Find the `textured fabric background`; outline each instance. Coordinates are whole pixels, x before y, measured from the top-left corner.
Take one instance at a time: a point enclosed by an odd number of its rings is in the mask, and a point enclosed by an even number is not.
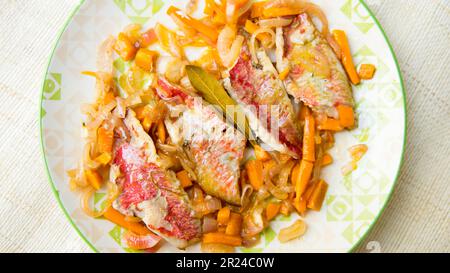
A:
[[[408,122],[408,140],[404,164],[392,199],[378,222],[357,251],[365,252],[373,249],[385,252],[450,252],[450,149],[450,75],[450,0],[367,0],[368,4],[375,13],[391,40],[401,66],[407,92]],[[77,0],[1,0],[0,5],[0,106],[0,252],[92,252],[66,220],[51,191],[40,152],[38,116],[38,103],[44,72],[57,34],[78,2]]]

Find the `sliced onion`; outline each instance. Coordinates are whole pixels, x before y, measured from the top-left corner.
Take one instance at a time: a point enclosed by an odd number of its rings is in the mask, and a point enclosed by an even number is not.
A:
[[[81,194],[81,207],[84,212],[88,215],[94,218],[97,218],[103,215],[105,212],[112,204],[119,194],[118,186],[113,183],[109,182],[108,182],[107,186],[108,190],[106,199],[104,204],[105,204],[103,209],[99,211],[95,211],[91,209],[90,204],[90,200],[96,191],[93,187],[89,187],[85,188]]]
[[[152,233],[150,233],[146,235],[138,235],[133,233],[129,231],[128,231],[123,235],[123,239],[125,243],[129,248],[137,250],[142,250],[149,249],[155,246],[161,241],[160,237]]]
[[[256,52],[256,38],[259,34],[264,33],[268,33],[270,36],[271,34],[272,41],[268,44],[265,46],[268,48],[270,48],[274,46],[275,44],[275,40],[276,36],[274,31],[272,29],[266,28],[258,28],[252,35],[250,41],[250,52],[252,57],[252,61],[255,63],[259,63]]]
[[[114,74],[113,57],[113,48],[116,42],[115,38],[113,36],[109,36],[100,46],[98,49],[97,56],[97,70],[100,71],[110,74]]]
[[[217,221],[214,217],[210,216],[205,216],[203,219],[202,232],[204,233],[208,233],[213,232],[217,230]]]
[[[91,153],[94,147],[95,147],[94,143],[86,143],[83,150],[83,161],[85,166],[90,169],[97,169],[100,165],[101,164],[97,162],[91,158]]]
[[[194,205],[194,209],[201,215],[206,215],[217,211],[221,209],[222,205],[220,200],[214,197],[208,195],[208,196],[205,197],[203,201],[199,202]]]
[[[242,46],[244,41],[244,37],[240,35],[236,35],[236,28],[229,26],[225,26],[223,30],[219,34],[217,42],[217,50],[223,65],[228,68],[231,68],[236,62],[240,54]]]
[[[242,187],[241,202],[241,206],[245,209],[250,202],[252,200],[250,199],[253,192],[253,188],[251,185],[247,184],[246,185]]]
[[[300,237],[305,234],[306,230],[306,224],[301,220],[297,220],[294,224],[286,228],[281,229],[279,233],[278,238],[280,242],[285,243],[292,240],[297,238]]]
[[[292,159],[285,164],[284,165],[281,169],[275,182],[277,186],[281,186],[289,184],[288,183],[288,179],[293,167],[294,167],[295,163]]]
[[[279,17],[277,18],[267,19],[263,19],[259,21],[259,26],[262,28],[271,28],[284,27],[289,25],[292,23],[292,19],[288,19]]]

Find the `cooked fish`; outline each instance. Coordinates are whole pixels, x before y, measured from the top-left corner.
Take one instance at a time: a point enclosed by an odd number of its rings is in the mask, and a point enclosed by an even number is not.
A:
[[[246,115],[249,120],[250,126],[258,138],[275,150],[299,158],[301,154],[301,130],[297,122],[292,104],[285,90],[282,82],[276,75],[276,71],[270,59],[267,55],[264,49],[259,49],[256,53],[259,63],[257,64],[252,63],[250,53],[245,45],[236,64],[229,72],[229,77],[224,79],[224,85],[231,97],[241,105]]]
[[[176,117],[166,119],[165,123],[172,142],[183,147],[195,165],[195,171],[199,185],[206,193],[236,205],[240,205],[240,190],[239,186],[240,164],[243,157],[246,144],[246,140],[243,134],[227,123],[217,109],[212,106],[205,103],[201,98],[194,95],[189,95],[180,87],[170,83],[165,79],[161,78],[158,83],[160,87],[166,95],[171,94],[169,99],[173,100],[178,98],[182,104],[183,109],[172,112],[177,112]],[[168,107],[170,108],[179,108],[180,104]]]
[[[305,13],[298,16],[289,27],[284,28],[284,37],[286,53],[285,55],[288,61],[290,69],[290,73],[284,82],[288,93],[294,97],[297,102],[301,101],[310,107],[315,111],[324,113],[331,117],[338,118],[338,113],[336,107],[341,104],[354,107],[354,102],[351,88],[346,74],[339,60],[326,40],[322,35],[315,27],[308,15]],[[277,68],[280,70],[284,68]]]
[[[179,248],[185,248],[192,242],[197,240],[201,236],[200,220],[195,217],[195,213],[187,196],[173,172],[165,170],[158,165],[159,158],[155,151],[154,143],[150,137],[143,129],[140,123],[135,117],[134,111],[129,110],[124,122],[130,134],[130,141],[120,140],[116,141],[114,164],[112,168],[118,168],[122,176],[117,177],[116,182],[121,189],[121,194],[115,202],[114,207],[126,215],[134,215],[141,218],[149,229],[163,237],[170,243]]]

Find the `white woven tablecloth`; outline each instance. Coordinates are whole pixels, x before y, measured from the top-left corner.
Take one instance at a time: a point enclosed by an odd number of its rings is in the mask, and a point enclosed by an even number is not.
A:
[[[377,16],[391,40],[401,66],[407,92],[408,120],[408,140],[404,165],[394,195],[382,216],[358,251],[365,251],[369,242],[377,241],[383,252],[450,252],[450,45],[450,0],[367,0],[368,4]],[[77,0],[1,0],[0,5],[0,226],[0,252],[91,252],[89,248],[76,233],[58,206],[48,183],[39,144],[39,99],[43,76],[57,34],[78,2]]]

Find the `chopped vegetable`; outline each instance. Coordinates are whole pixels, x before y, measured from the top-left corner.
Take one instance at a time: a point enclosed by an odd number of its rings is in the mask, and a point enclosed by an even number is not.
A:
[[[207,244],[211,243],[215,243],[227,245],[232,246],[241,246],[242,244],[242,238],[238,236],[235,236],[217,232],[215,233],[210,233],[204,234],[203,239],[203,243]]]
[[[112,222],[136,234],[141,235],[146,235],[153,234],[145,225],[141,223],[131,222],[126,221],[125,216],[110,206],[105,212],[103,215],[103,217]]]
[[[93,170],[87,170],[85,173],[87,180],[91,186],[95,188],[96,190],[100,190],[100,189],[102,186],[103,180],[101,176],[97,171]]]
[[[305,234],[306,230],[306,224],[301,220],[297,220],[294,224],[289,227],[280,230],[280,233],[278,234],[278,238],[280,242],[285,243],[300,237]]]
[[[112,157],[110,153],[104,152],[106,153],[103,153],[96,158],[95,157],[95,161],[105,166],[106,165],[111,161]]]
[[[231,213],[230,218],[230,219],[226,228],[225,232],[227,235],[231,235],[236,236],[240,235],[242,222],[242,218],[240,214],[235,213]]]
[[[284,215],[285,216],[289,216],[291,212],[291,207],[290,203],[285,200],[281,202],[280,211],[280,213]]]
[[[201,250],[205,253],[233,253],[235,252],[235,248],[232,246],[227,245],[223,244],[209,243],[201,243]]]
[[[182,50],[176,34],[161,24],[157,24],[155,27],[155,32],[157,37],[159,41],[159,45],[166,51],[172,55],[173,57],[180,58],[184,57],[184,53]]]
[[[231,211],[229,207],[223,207],[223,208],[219,210],[217,217],[217,221],[220,227],[221,226],[226,226],[228,223],[230,219]]]
[[[264,46],[268,47],[268,46],[272,41],[272,39],[270,35],[266,33],[262,33],[256,36],[256,37]],[[253,21],[247,20],[245,24],[245,29],[248,33],[252,34],[258,30],[259,28],[260,27],[252,22]]]
[[[260,146],[259,145],[255,145],[254,147],[255,155],[257,159],[263,162],[266,161],[270,160],[271,158],[270,154],[266,151]]]
[[[320,181],[316,183],[310,197],[308,199],[307,207],[310,209],[317,211],[320,211],[321,208],[328,188],[328,184],[325,181],[321,180]]]
[[[112,153],[113,144],[114,140],[114,134],[113,130],[108,130],[103,127],[100,127],[97,131],[98,136],[97,137],[97,145],[99,153]]]
[[[364,144],[358,144],[360,145],[356,145],[349,148],[349,151],[353,160],[353,161],[358,162],[365,154],[368,150],[368,146]]]
[[[130,40],[128,36],[124,33],[120,33],[118,36],[116,43],[114,47],[114,48],[117,53],[124,61],[128,61],[132,60],[135,56],[137,50],[134,45]]]
[[[327,166],[333,163],[333,159],[331,155],[327,153],[327,154],[324,155],[322,159],[322,166]]]
[[[261,161],[256,159],[257,160],[252,160],[248,161],[246,165],[246,169],[249,179],[250,183],[253,187],[255,190],[259,190],[263,184],[263,165]]]
[[[263,16],[266,18],[280,17],[287,16],[296,15],[304,12],[305,11],[301,8],[289,7],[272,7],[263,10]]]
[[[280,211],[281,205],[280,203],[279,203],[272,202],[268,204],[266,208],[266,215],[267,221],[271,221],[273,219],[278,215]]]
[[[351,53],[350,48],[346,34],[343,30],[333,30],[333,37],[340,47],[342,52],[342,62],[345,69],[351,81],[354,85],[358,85],[360,83],[360,79],[356,70],[353,62]]]
[[[280,80],[285,80],[289,74],[290,72],[290,68],[288,67],[284,69],[279,75]]]
[[[263,17],[264,8],[267,3],[266,1],[262,1],[260,2],[256,2],[252,4],[251,11],[251,18]]]
[[[193,185],[188,173],[186,170],[179,171],[176,175],[181,184],[183,188],[187,188],[192,186]]]
[[[319,130],[325,130],[338,132],[343,130],[343,128],[339,120],[338,120],[331,118],[326,118],[322,120],[318,120],[318,126]]]
[[[141,48],[137,53],[135,59],[135,61],[136,65],[146,71],[152,71],[153,69],[153,63],[158,54],[157,52],[148,50],[144,48]]]
[[[303,159],[312,162],[316,161],[315,160],[315,120],[310,111],[311,110],[307,110],[305,120],[304,130],[303,151]]]
[[[299,169],[298,175],[295,180],[295,187],[296,197],[295,202],[298,203],[300,202],[302,194],[303,194],[307,187],[311,176],[314,165],[314,164],[310,162],[303,159],[302,158],[300,165],[300,171]]]
[[[336,108],[338,108],[339,117],[339,121],[340,125],[346,128],[353,128],[355,124],[355,120],[353,108],[349,106],[345,105],[340,105]]]
[[[355,161],[351,161],[351,162],[342,167],[341,171],[342,173],[342,175],[346,176],[350,174],[355,170],[357,169],[357,165]]]
[[[165,143],[166,141],[166,131],[165,127],[164,122],[160,121],[158,124],[157,130],[158,138],[161,143]]]
[[[161,239],[160,237],[152,233],[144,235],[139,235],[132,233],[134,232],[126,231],[128,232],[124,233],[123,238],[127,246],[132,249],[137,250],[142,250],[149,249],[153,247],[159,243]]]
[[[370,64],[361,64],[358,74],[361,79],[368,80],[373,79],[374,75],[376,71],[376,67],[374,65]]]
[[[142,34],[140,39],[139,42],[141,48],[146,48],[155,43],[158,41],[155,30],[153,29],[149,29],[149,30]]]

